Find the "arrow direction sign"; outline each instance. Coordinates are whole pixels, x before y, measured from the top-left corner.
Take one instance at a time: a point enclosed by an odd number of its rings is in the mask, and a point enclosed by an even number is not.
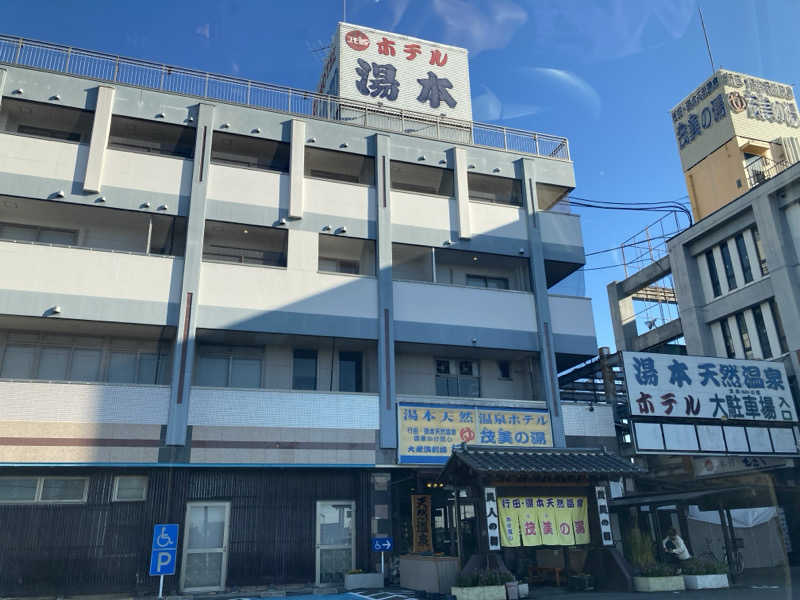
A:
[[[376,537],[372,539],[372,547],[373,551],[378,552],[387,552],[393,550],[393,538],[389,537]]]

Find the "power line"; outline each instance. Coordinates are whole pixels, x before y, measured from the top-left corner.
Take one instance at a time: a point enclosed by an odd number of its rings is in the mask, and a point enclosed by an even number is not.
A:
[[[617,250],[621,248],[633,247],[639,244],[630,243],[632,244],[623,244],[602,250],[598,250],[585,253],[585,256],[591,256],[611,252]],[[663,239],[668,239],[674,236],[672,235],[664,235],[660,236],[656,236],[649,238],[652,241]]]

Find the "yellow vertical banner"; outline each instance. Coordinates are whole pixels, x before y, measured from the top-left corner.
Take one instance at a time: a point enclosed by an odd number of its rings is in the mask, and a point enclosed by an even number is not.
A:
[[[575,545],[573,529],[572,509],[567,505],[571,504],[574,505],[574,498],[570,497],[556,497],[556,527],[560,545]]]
[[[586,497],[578,497],[574,499],[574,506],[572,510],[572,515],[574,535],[576,544],[586,544],[590,543],[590,535],[588,523],[588,506]]]
[[[537,510],[541,535],[542,544],[547,545],[559,545],[559,538],[557,534],[556,523],[556,510],[554,497],[541,497],[536,499]]]
[[[536,498],[532,497],[520,498],[522,505],[518,512],[518,518],[521,530],[522,544],[525,546],[537,546],[542,544],[541,532],[538,521],[538,512],[536,506]]]
[[[499,512],[501,536],[501,545],[505,547],[516,547],[520,546],[519,526],[517,512],[514,504],[519,504],[519,498],[500,498],[499,508]]]

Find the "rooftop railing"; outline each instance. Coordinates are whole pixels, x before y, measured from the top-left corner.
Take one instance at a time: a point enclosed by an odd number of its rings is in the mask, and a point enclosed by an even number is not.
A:
[[[215,74],[27,39],[0,35],[0,63],[72,75],[127,85],[290,114],[340,122],[359,126],[450,142],[480,146],[517,153],[570,161],[568,140],[563,137],[379,106],[318,93]]]

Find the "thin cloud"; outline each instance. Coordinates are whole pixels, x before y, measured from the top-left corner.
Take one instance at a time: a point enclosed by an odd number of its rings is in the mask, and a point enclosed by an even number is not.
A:
[[[199,25],[195,28],[195,34],[206,39],[206,40],[210,40],[210,23]]]
[[[433,10],[444,22],[444,41],[451,44],[466,47],[473,56],[486,50],[503,48],[509,44],[518,29],[528,21],[528,14],[523,8],[509,0],[493,0],[485,3],[481,6],[465,0],[433,0]]]
[[[685,34],[696,13],[695,0],[654,0],[640,1],[618,0],[596,0],[592,2],[581,0],[558,0],[558,2],[538,2],[532,5],[531,21],[534,27],[534,37],[540,45],[591,61],[619,59],[661,45],[670,39],[679,39]]]
[[[560,89],[564,94],[573,97],[586,106],[594,117],[598,117],[602,109],[602,101],[597,91],[586,81],[572,72],[560,69],[544,67],[521,67],[520,71],[544,84],[547,88],[551,90],[551,94],[558,94]]]
[[[231,69],[234,74],[238,74],[240,71],[240,67],[238,63],[234,61],[233,61],[231,65]]]
[[[493,91],[484,85],[484,93],[478,96],[472,97],[472,105],[473,115],[476,120],[489,122],[503,120],[505,121],[535,114],[541,111],[540,107],[534,105],[518,104],[504,104],[496,95]]]

